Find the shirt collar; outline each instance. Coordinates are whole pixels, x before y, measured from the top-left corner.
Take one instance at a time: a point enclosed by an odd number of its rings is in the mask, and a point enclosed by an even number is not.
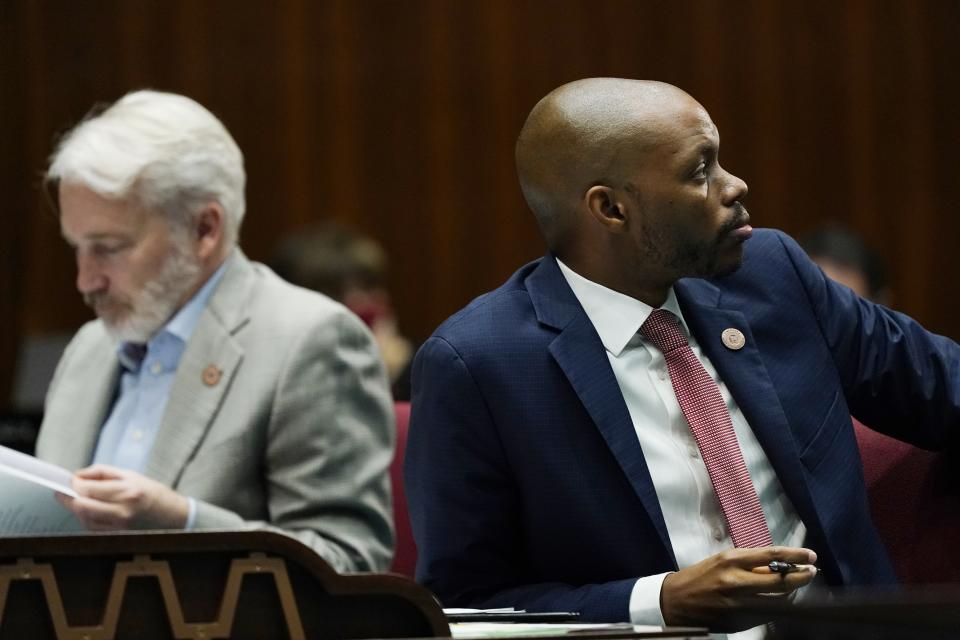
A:
[[[557,258],[556,260],[564,277],[593,325],[606,349],[616,358],[620,355],[634,337],[653,309],[650,305],[587,279],[574,271]],[[670,287],[667,297],[661,308],[670,312],[678,317],[685,334],[689,336],[689,331],[679,307],[673,287]]]
[[[225,273],[229,260],[226,260],[191,298],[186,304],[177,311],[174,315],[147,344],[146,351],[152,352],[157,351],[159,347],[173,339],[183,345],[188,342],[213,292]],[[121,342],[117,349],[118,358],[123,366],[134,373],[139,369],[140,361],[135,358],[134,354],[144,352],[142,345],[125,342]]]
[[[189,340],[209,299],[224,274],[228,260],[223,263],[197,292],[167,323],[161,331],[170,333],[185,343]]]

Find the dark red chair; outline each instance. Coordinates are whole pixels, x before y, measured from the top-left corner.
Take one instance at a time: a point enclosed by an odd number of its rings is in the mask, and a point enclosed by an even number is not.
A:
[[[960,583],[960,558],[955,549],[960,540],[960,472],[957,468],[958,459],[947,454],[926,451],[875,432],[854,420],[854,427],[860,450],[873,518],[887,547],[900,581],[909,584]]]
[[[390,468],[390,473],[393,490],[393,499],[394,521],[396,536],[396,548],[393,562],[390,571],[410,577],[414,576],[417,554],[408,515],[403,479],[403,466],[410,412],[410,402],[396,402],[394,406],[396,423],[396,442],[395,455]]]

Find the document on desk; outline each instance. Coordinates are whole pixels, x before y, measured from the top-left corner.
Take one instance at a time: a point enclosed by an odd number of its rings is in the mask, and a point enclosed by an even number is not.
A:
[[[78,532],[85,530],[72,513],[57,502],[55,492],[74,497],[78,495],[71,488],[71,473],[60,467],[6,447],[0,446],[0,536],[37,535]]]
[[[443,610],[449,622],[515,622],[538,623],[569,623],[578,621],[580,614],[576,612],[529,612],[509,607],[507,608],[485,609],[453,608],[444,608]]]
[[[540,636],[551,636],[570,635],[572,639],[579,633],[608,630],[622,630],[638,633],[644,632],[655,633],[663,630],[658,626],[646,626],[627,623],[514,623],[483,622],[450,623],[451,636],[456,640],[476,640],[500,638],[524,638]]]

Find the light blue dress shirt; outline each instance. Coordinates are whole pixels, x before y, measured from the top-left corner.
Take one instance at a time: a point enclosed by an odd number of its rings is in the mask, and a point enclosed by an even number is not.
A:
[[[118,345],[117,353],[122,369],[117,396],[110,413],[101,430],[93,461],[144,473],[150,452],[158,434],[180,358],[212,293],[222,277],[226,267],[226,261],[201,288],[161,329],[146,345],[145,354],[143,345],[124,342]],[[186,529],[192,529],[196,514],[196,502],[188,496],[190,509]]]

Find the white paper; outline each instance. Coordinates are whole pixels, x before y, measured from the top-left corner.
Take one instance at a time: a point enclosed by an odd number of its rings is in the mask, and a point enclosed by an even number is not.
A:
[[[77,495],[70,486],[71,473],[65,469],[0,445],[0,536],[37,535],[85,531],[83,527],[71,512],[60,505],[55,498],[55,491],[73,497]]]
[[[622,629],[626,631],[639,632],[656,632],[661,631],[661,627],[657,626],[633,625],[629,623],[506,623],[484,622],[466,622],[450,624],[451,634],[454,640],[477,640],[489,638],[507,638],[563,635],[581,633],[590,631]]]
[[[453,614],[468,614],[491,613],[525,613],[525,610],[517,610],[513,607],[505,607],[503,608],[484,609],[466,608],[444,608],[443,612],[448,615]]]

